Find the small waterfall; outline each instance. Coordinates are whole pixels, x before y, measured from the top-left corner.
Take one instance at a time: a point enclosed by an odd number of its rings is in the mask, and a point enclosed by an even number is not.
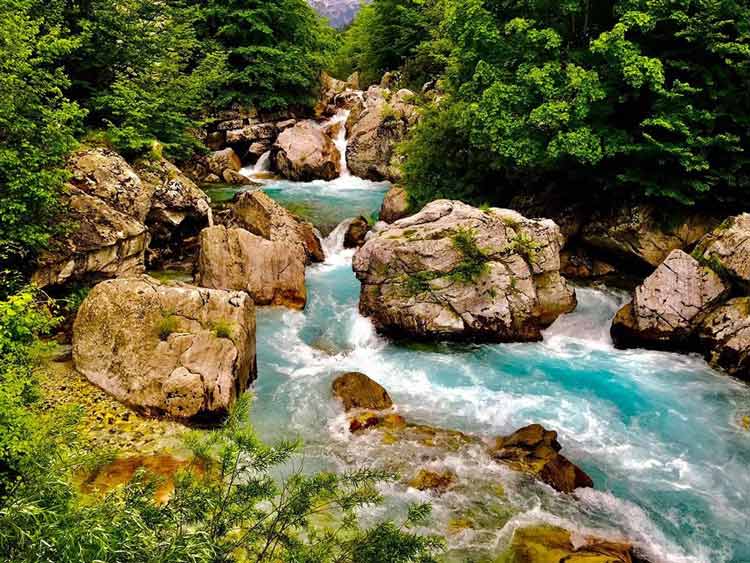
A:
[[[347,146],[346,129],[346,123],[350,115],[351,111],[347,109],[342,109],[332,118],[331,118],[327,124],[328,127],[334,127],[339,124],[338,130],[334,139],[334,143],[340,154],[340,177],[348,177],[350,174],[348,167],[346,155]]]
[[[354,218],[350,218],[342,221],[323,241],[323,246],[326,257],[326,261],[345,252],[344,245],[344,241],[346,233]]]
[[[577,287],[576,291],[578,300],[578,305],[575,311],[569,314],[559,317],[544,333],[545,342],[549,343],[557,339],[575,339],[607,346],[611,345],[610,329],[611,321],[618,310],[627,300],[629,296],[626,292],[614,290],[605,290],[583,287]]]
[[[254,166],[252,170],[255,174],[266,172],[269,172],[271,168],[271,151],[269,150],[262,154]]]

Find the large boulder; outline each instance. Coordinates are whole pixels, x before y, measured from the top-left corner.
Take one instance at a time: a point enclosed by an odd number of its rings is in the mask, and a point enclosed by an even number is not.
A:
[[[674,250],[660,266],[637,288],[632,302],[619,311],[613,322],[611,333],[615,344],[620,347],[643,346],[671,349],[678,348],[686,342],[699,322],[728,292],[729,288],[717,274],[681,250]]]
[[[464,339],[499,342],[540,340],[542,329],[550,325],[559,315],[573,310],[576,304],[575,293],[559,274],[561,237],[559,228],[550,220],[529,220],[512,211],[499,209],[481,210],[457,201],[439,200],[429,204],[419,213],[378,230],[356,253],[353,262],[355,273],[361,282],[360,311],[370,317],[379,331],[395,335],[423,339]]]
[[[338,177],[341,171],[341,155],[330,136],[328,136],[318,124],[311,120],[307,120],[298,123],[282,132],[279,136],[275,145],[276,153],[276,167],[283,176],[292,180],[303,181],[309,181],[319,179],[332,180]]]
[[[255,341],[255,315],[253,302],[246,293],[201,289],[181,284],[163,285],[146,275],[142,277],[104,281],[94,288],[80,307],[74,324],[73,357],[76,369],[91,381],[121,401],[152,415],[164,415],[181,419],[204,420],[223,416],[256,376]]]
[[[272,241],[293,244],[302,250],[307,264],[325,261],[325,257],[322,244],[312,224],[293,215],[282,206],[277,203],[264,192],[260,190],[245,192],[239,195],[231,207],[230,225],[242,228],[256,235]]]
[[[693,253],[700,261],[709,265],[717,271],[730,278],[745,289],[750,289],[750,213],[745,213],[729,218],[712,232],[700,241]]]
[[[242,165],[241,159],[231,147],[229,147],[222,150],[216,151],[210,154],[206,157],[205,162],[209,172],[221,178],[222,178],[225,170],[231,170],[237,172],[241,169]]]
[[[146,224],[151,234],[151,259],[182,259],[190,249],[184,242],[194,237],[205,227],[212,223],[212,213],[209,198],[196,184],[171,163],[163,159],[157,162],[143,161],[136,164],[136,170],[143,184],[153,194],[150,209],[146,219]]]
[[[108,278],[144,273],[145,251],[149,243],[149,234],[145,226],[129,215],[116,210],[101,199],[70,186],[60,202],[67,209],[66,216],[73,228],[68,234],[51,243],[48,251],[43,252],[37,259],[36,269],[32,276],[32,282],[39,287],[58,285],[77,279],[90,278]]]
[[[717,219],[698,212],[693,213],[683,212],[669,216],[655,205],[641,204],[628,204],[609,210],[595,213],[587,222],[580,233],[582,241],[592,247],[609,253],[621,259],[629,260],[646,268],[659,266],[674,249],[689,250],[707,233],[717,224]]]
[[[358,408],[377,410],[384,410],[392,407],[393,403],[387,391],[379,384],[364,374],[357,372],[351,372],[340,375],[333,381],[332,388],[334,393],[342,402],[346,411]]]
[[[515,469],[531,474],[548,484],[560,492],[569,493],[578,488],[593,487],[593,481],[586,473],[559,453],[561,446],[557,440],[557,432],[549,431],[539,424],[533,424],[520,429],[509,436],[495,438],[495,444],[490,448],[491,455],[497,460],[509,465]]]
[[[404,188],[397,186],[393,186],[386,194],[380,212],[380,220],[388,223],[392,223],[400,219],[407,217],[410,213],[410,203],[408,194]]]
[[[372,86],[365,95],[365,107],[358,119],[348,128],[350,132],[347,149],[347,161],[351,174],[376,181],[385,180],[397,182],[401,179],[400,162],[395,152],[396,147],[405,137],[408,131],[418,121],[418,114],[416,108],[411,102],[414,93],[404,89],[392,94],[388,89]]]
[[[140,223],[144,223],[150,209],[154,186],[144,186],[136,171],[118,154],[106,148],[94,148],[77,153],[70,158],[69,168],[72,175],[71,182],[74,186],[84,192],[101,200],[113,209],[131,217]]]
[[[750,382],[750,297],[738,297],[730,300],[718,307],[705,318],[698,329],[700,344],[707,358],[713,365],[723,368],[730,374]]]
[[[200,250],[197,282],[202,287],[231,290],[242,290],[249,293],[257,305],[278,305],[302,310],[306,304],[305,271],[305,256],[294,244],[268,240],[255,235],[243,229],[216,226],[202,230],[200,237]]]

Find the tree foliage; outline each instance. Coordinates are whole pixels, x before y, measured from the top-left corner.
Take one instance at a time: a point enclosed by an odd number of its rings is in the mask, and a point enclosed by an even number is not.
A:
[[[406,176],[411,192],[422,201],[455,185],[458,192],[480,200],[511,191],[543,189],[552,185],[569,192],[672,199],[682,204],[741,201],[749,182],[750,161],[747,156],[750,97],[750,18],[743,2],[704,0],[623,0],[592,3],[585,0],[570,0],[565,2],[498,0],[447,0],[440,35],[450,46],[449,64],[442,80],[446,95],[432,108],[407,149]],[[436,183],[431,163],[447,157],[460,162]],[[469,167],[469,161],[485,163],[481,171]],[[456,137],[468,142],[457,147]]]

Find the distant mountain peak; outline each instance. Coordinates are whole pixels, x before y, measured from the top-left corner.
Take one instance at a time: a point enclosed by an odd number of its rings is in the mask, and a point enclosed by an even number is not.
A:
[[[308,0],[311,6],[321,15],[327,18],[333,26],[340,29],[352,22],[361,5],[361,0]]]

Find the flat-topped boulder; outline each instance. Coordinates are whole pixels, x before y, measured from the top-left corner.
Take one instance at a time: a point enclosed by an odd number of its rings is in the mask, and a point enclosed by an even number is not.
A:
[[[750,213],[743,214],[729,218],[713,231],[702,239],[696,247],[693,253],[701,262],[707,264],[736,283],[742,286],[746,290],[750,289]]]
[[[667,258],[636,290],[632,302],[619,311],[613,322],[611,333],[616,345],[622,347],[642,346],[661,348],[677,348],[689,338],[702,318],[729,292],[729,288],[718,274],[681,250],[674,250]]]
[[[560,492],[569,493],[578,488],[588,488],[593,487],[593,482],[588,475],[559,452],[562,448],[558,441],[556,432],[547,430],[539,424],[533,424],[520,429],[508,436],[496,438],[490,452],[495,459],[509,465],[513,468],[533,475]]]
[[[276,167],[283,176],[289,179],[299,181],[309,181],[318,179],[332,180],[338,177],[341,171],[341,155],[330,136],[316,123],[310,119],[296,123],[293,127],[285,129],[279,136],[274,146],[276,153]]]
[[[379,331],[388,334],[420,339],[456,339],[497,342],[541,340],[541,332],[561,314],[572,311],[576,304],[575,293],[559,273],[562,238],[557,224],[548,220],[529,220],[512,211],[499,209],[481,210],[457,201],[439,200],[426,205],[419,213],[377,230],[355,254],[352,267],[361,283],[360,312],[371,319]]]
[[[255,341],[255,312],[252,300],[246,293],[202,289],[182,284],[162,284],[147,275],[133,278],[110,280],[98,284],[89,294],[78,311],[73,330],[73,358],[76,369],[91,381],[119,400],[150,415],[164,415],[180,419],[211,420],[225,415],[237,398],[256,376]]]
[[[300,248],[304,253],[308,264],[312,263],[323,262],[325,258],[322,244],[312,224],[295,216],[276,202],[261,190],[243,192],[236,198],[231,207],[230,225],[246,229],[256,235],[275,242],[282,242],[292,244]]]
[[[38,258],[31,282],[39,287],[45,287],[85,278],[107,278],[141,274],[145,269],[144,261],[150,235],[145,226],[131,216],[116,210],[99,198],[70,186],[60,201],[67,209],[68,220],[75,226],[68,234],[53,241],[49,250],[42,253]]]
[[[305,272],[305,254],[299,247],[291,243],[273,241],[260,237],[240,228],[228,228],[221,225],[202,230],[200,237],[200,253],[198,263],[197,283],[202,287],[218,289],[246,291],[253,299],[257,305],[272,305],[285,306],[296,309],[303,309],[306,303]]]

